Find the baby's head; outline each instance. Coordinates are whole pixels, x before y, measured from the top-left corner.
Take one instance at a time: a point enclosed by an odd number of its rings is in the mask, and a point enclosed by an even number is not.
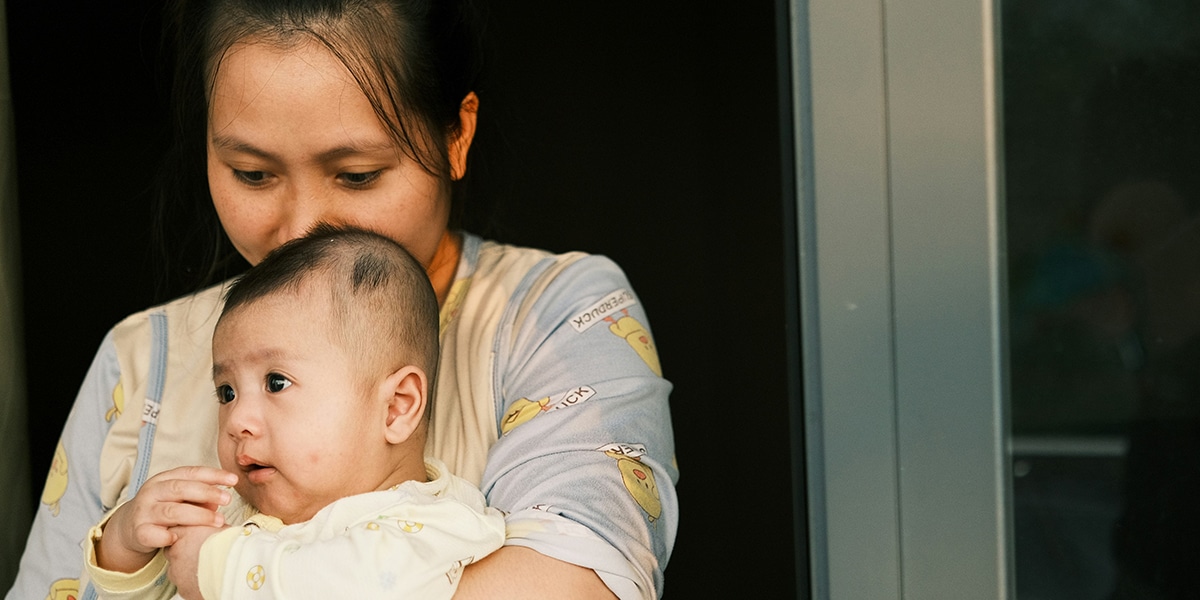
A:
[[[438,361],[438,305],[423,267],[393,241],[368,231],[320,225],[303,237],[281,246],[231,286],[213,338],[214,383],[220,403],[218,453],[223,468],[239,474],[238,492],[252,505],[289,523],[307,520],[328,503],[349,495],[384,489],[407,480],[425,478],[423,458],[427,411]]]

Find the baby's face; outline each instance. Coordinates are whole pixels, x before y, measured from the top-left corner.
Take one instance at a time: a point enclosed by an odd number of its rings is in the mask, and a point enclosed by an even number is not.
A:
[[[379,394],[364,383],[350,356],[329,338],[330,311],[327,292],[304,291],[271,295],[238,308],[220,321],[213,338],[214,381],[219,409],[218,455],[223,468],[239,475],[237,491],[258,509],[290,524],[310,519],[319,509],[340,498],[378,489],[382,473],[387,473],[384,433],[387,404],[377,401]]]

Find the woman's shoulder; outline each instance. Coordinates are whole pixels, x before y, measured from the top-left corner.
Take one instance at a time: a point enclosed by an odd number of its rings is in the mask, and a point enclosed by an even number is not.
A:
[[[464,234],[463,253],[463,266],[469,275],[479,277],[520,276],[544,261],[553,262],[567,255],[557,255],[545,250],[486,240],[470,234]]]
[[[530,313],[546,315],[559,314],[564,318],[589,319],[592,315],[629,307],[637,303],[630,283],[623,270],[607,256],[582,252],[553,253],[549,251],[475,239],[464,245],[464,257],[476,262],[470,275],[472,295],[483,296],[506,307],[518,327]]]
[[[161,315],[174,333],[206,335],[210,336],[223,305],[225,291],[229,282],[223,282],[209,287],[142,310],[126,317],[113,327],[113,339],[119,346],[126,341],[148,337],[154,315]]]
[[[476,279],[508,279],[523,280],[537,288],[536,282],[549,284],[567,272],[572,279],[610,279],[614,277],[624,280],[624,274],[618,265],[605,256],[577,251],[556,253],[541,249],[485,240],[470,234],[464,234],[463,263],[460,268],[460,277],[472,277]]]

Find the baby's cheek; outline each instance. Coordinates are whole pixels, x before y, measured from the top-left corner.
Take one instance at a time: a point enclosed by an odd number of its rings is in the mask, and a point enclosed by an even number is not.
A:
[[[218,442],[217,447],[218,460],[222,469],[236,473],[239,471],[236,462],[236,457],[234,456],[236,449],[232,443],[223,440]]]
[[[248,502],[257,506],[259,503],[255,490],[243,476],[239,476],[238,481],[234,486],[234,490],[244,499]]]

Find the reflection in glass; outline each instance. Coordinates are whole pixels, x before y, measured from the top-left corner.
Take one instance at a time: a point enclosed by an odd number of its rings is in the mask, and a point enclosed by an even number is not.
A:
[[[1200,405],[1200,3],[1184,1],[1138,2],[1129,1],[1003,0],[1002,28],[1007,234],[1009,260],[1011,400],[1017,595],[1021,600],[1069,598],[1200,598]]]

